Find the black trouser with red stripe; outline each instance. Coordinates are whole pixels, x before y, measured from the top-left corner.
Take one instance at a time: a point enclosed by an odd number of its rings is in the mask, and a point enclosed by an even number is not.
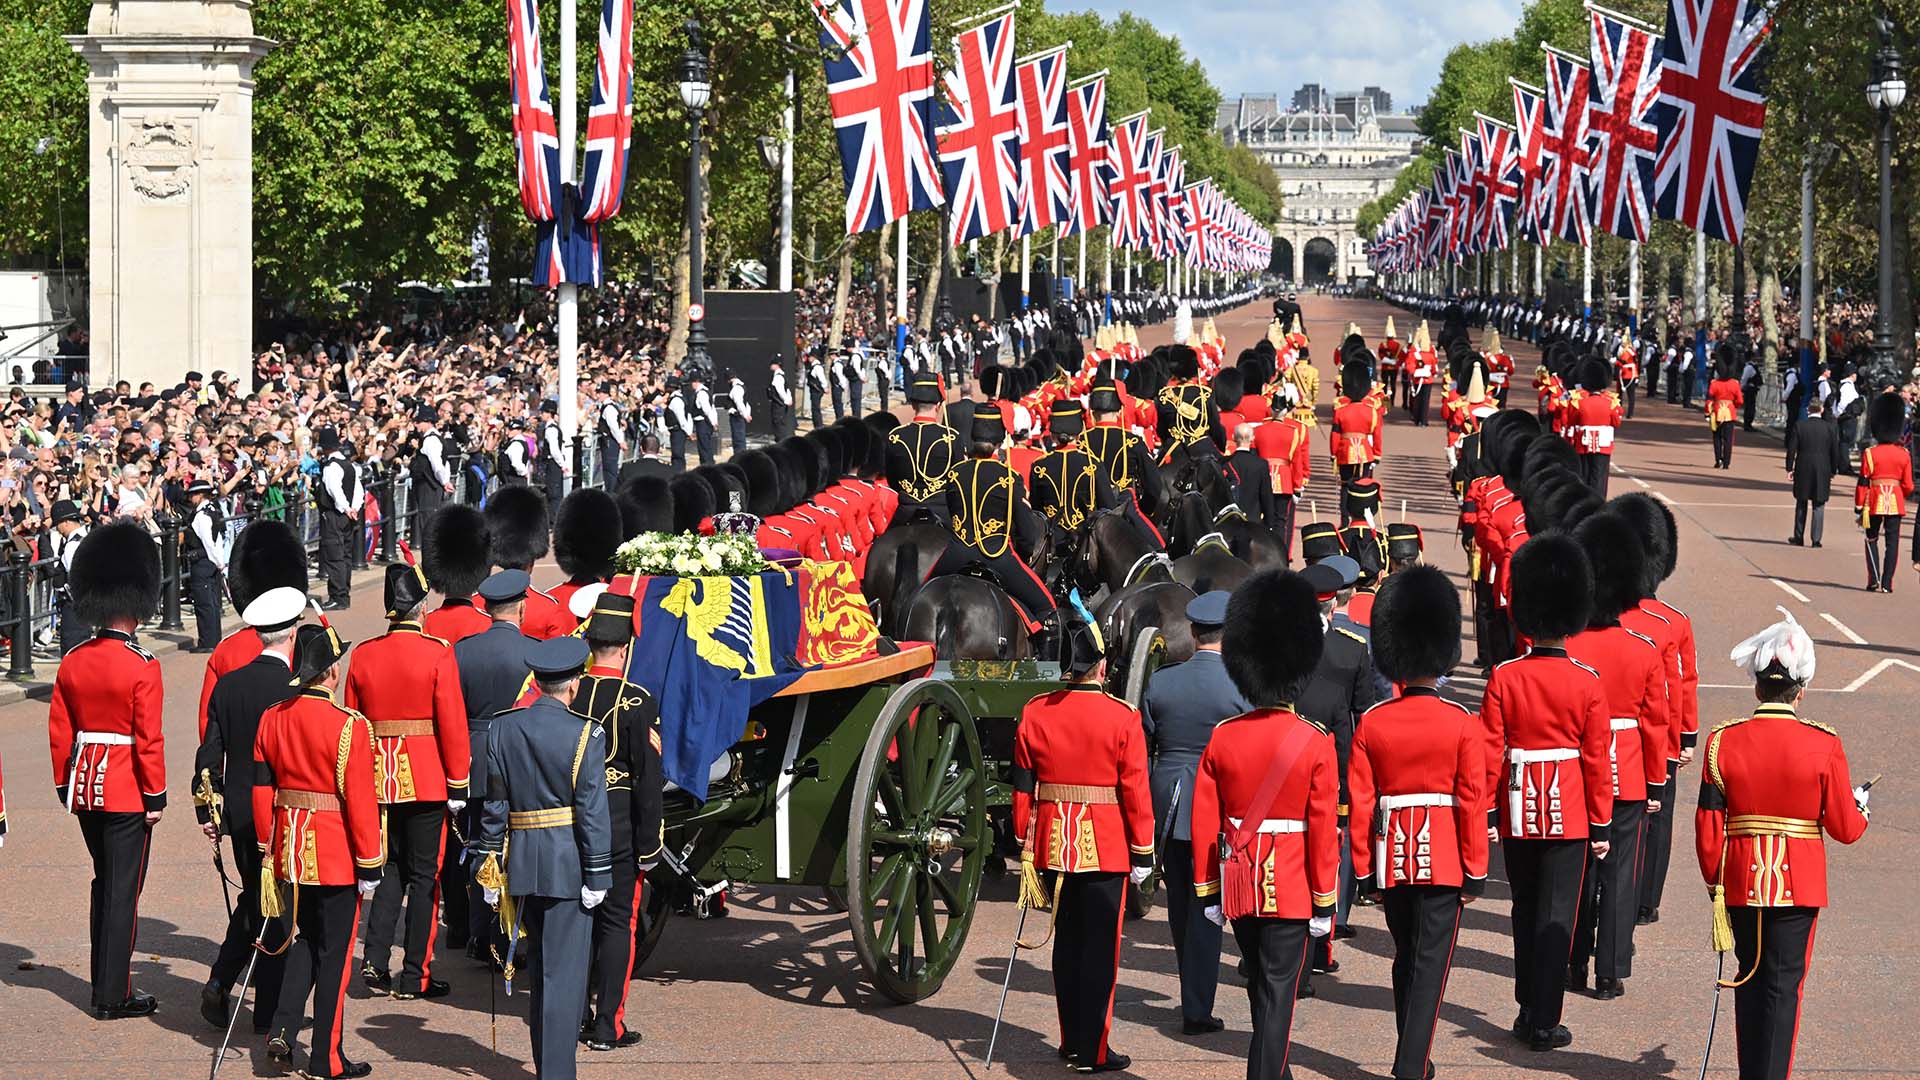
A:
[[[117,1005],[126,1001],[134,994],[130,966],[136,938],[138,899],[143,888],[152,834],[143,812],[114,812],[81,810],[76,813],[93,866],[90,901],[90,926],[92,1005],[99,1007]]]
[[[290,1047],[295,1042],[310,991],[313,999],[313,1044],[305,1072],[319,1078],[338,1076],[349,1063],[343,1052],[344,1012],[359,921],[358,894],[355,885],[298,885],[288,902],[296,907],[298,936],[291,946],[274,1029],[284,1033]]]
[[[635,955],[635,939],[644,883],[630,853],[616,853],[613,861],[611,886],[605,899],[592,910],[592,970],[588,985],[592,1037],[601,1042],[613,1042],[628,1033],[623,1019]],[[613,820],[625,827],[624,819],[616,814]]]
[[[1640,848],[1646,820],[1646,801],[1616,801],[1610,830],[1611,848],[1606,859],[1597,859],[1589,852],[1574,933],[1574,944],[1569,963],[1571,969],[1585,971],[1590,957],[1595,978],[1624,979],[1631,975],[1632,940],[1639,899]]]
[[[1663,804],[1662,813],[1647,816],[1642,839],[1638,890],[1639,894],[1638,906],[1641,912],[1650,912],[1659,909],[1670,860],[1675,815],[1674,798],[1679,761],[1669,759],[1668,764],[1669,780],[1659,788],[1649,787],[1648,797]]]
[[[1809,907],[1754,908],[1733,907],[1729,912],[1739,969],[1738,974],[1728,973],[1728,979],[1753,976],[1735,990],[1736,1032],[1740,1080],[1787,1080],[1792,1062],[1803,989],[1814,943],[1818,909]]]
[[[1307,969],[1308,919],[1284,919],[1247,916],[1233,920],[1232,928],[1248,970],[1248,991],[1252,1015],[1253,1032],[1247,1067],[1247,1080],[1292,1080],[1287,1062],[1291,1043],[1291,1030],[1299,987]]]
[[[1060,888],[1053,942],[1052,969],[1063,1050],[1076,1065],[1096,1065],[1105,1061],[1118,971],[1121,925],[1124,912],[1122,899],[1128,876],[1125,872],[1082,872],[1065,874]]]
[[[388,870],[371,902],[365,944],[366,964],[386,972],[403,897],[406,905],[403,965],[399,977],[393,980],[392,989],[402,994],[423,992],[430,976],[435,941],[440,884],[439,877],[446,835],[446,803],[442,801],[415,801],[385,805],[389,851]]]
[[[1122,511],[1134,525],[1144,542],[1156,550],[1164,550],[1166,546],[1164,538],[1139,505],[1138,494],[1136,490],[1129,489],[1121,493],[1120,507]]]
[[[258,849],[254,830],[248,826],[236,829],[231,836],[235,871],[241,886],[239,897],[230,916],[227,930],[209,975],[230,992],[244,973],[260,934],[262,919],[259,906],[260,871],[264,857]],[[284,931],[277,927],[267,932],[252,978],[255,995],[253,1010],[253,1029],[256,1034],[265,1033],[277,1008],[285,967]]]
[[[1715,467],[1730,467],[1734,441],[1734,422],[1728,421],[1715,425],[1712,430],[1712,439]]]
[[[1560,1024],[1566,988],[1565,972],[1571,954],[1572,934],[1589,846],[1587,840],[1504,839],[1501,843],[1512,894],[1511,922],[1514,941],[1515,999],[1524,1022],[1533,1029],[1548,1030]]]
[[[1392,966],[1392,984],[1398,1039],[1391,1075],[1398,1080],[1424,1080],[1457,935],[1461,911],[1461,889],[1455,886],[1401,885],[1382,891],[1382,909],[1396,949]]]
[[[1902,520],[1899,515],[1871,515],[1865,533],[1865,547],[1869,582],[1869,587],[1878,586],[1882,591],[1891,592],[1896,570]],[[1876,544],[1881,547],[1876,552]]]

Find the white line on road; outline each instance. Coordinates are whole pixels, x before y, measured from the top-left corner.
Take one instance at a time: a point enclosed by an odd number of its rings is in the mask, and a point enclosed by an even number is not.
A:
[[[1642,489],[1647,489],[1651,487],[1648,482],[1641,478],[1636,476],[1629,477]]]
[[[1900,658],[1884,658],[1844,686],[1832,687],[1811,686],[1807,689],[1812,692],[1847,693],[1857,692],[1884,671],[1894,667],[1899,667],[1915,673],[1920,673],[1920,666]],[[1699,688],[1705,690],[1751,690],[1751,684],[1700,684]]]
[[[1830,613],[1822,612],[1821,617],[1841,633],[1852,643],[1858,645],[1864,645],[1868,642]]]
[[[1805,595],[1787,583],[1776,578],[1768,578],[1771,582],[1783,590],[1793,598],[1803,603],[1810,603],[1810,599]]]
[[[1663,492],[1658,491],[1654,491],[1652,496],[1671,508],[1677,505],[1674,500]]]

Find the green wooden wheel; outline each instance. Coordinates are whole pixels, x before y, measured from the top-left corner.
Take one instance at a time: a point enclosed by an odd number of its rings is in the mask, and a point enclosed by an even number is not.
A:
[[[1153,674],[1166,664],[1168,655],[1165,638],[1157,626],[1142,627],[1134,640],[1127,666],[1124,700],[1136,709],[1141,709],[1148,682]],[[1128,917],[1140,918],[1150,913],[1155,905],[1160,876],[1157,871],[1138,885],[1128,884],[1125,901]]]
[[[902,685],[888,698],[870,732],[855,779],[850,805],[847,852],[847,897],[853,944],[877,992],[898,1003],[914,1002],[935,993],[958,959],[969,928],[990,840],[986,814],[985,771],[980,742],[971,715],[955,691],[940,679],[922,678]]]

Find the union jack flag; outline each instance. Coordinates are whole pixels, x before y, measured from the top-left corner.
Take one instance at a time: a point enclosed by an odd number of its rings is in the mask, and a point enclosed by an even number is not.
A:
[[[948,93],[939,108],[939,151],[946,191],[951,194],[950,231],[955,246],[1011,228],[1019,212],[1021,167],[1019,134],[1020,112],[1014,77],[1015,36],[1012,12],[960,35],[956,41],[957,63],[945,76]]]
[[[1543,185],[1543,157],[1545,138],[1545,91],[1510,79],[1514,96],[1517,134],[1513,159],[1509,166],[1508,179],[1517,185],[1519,192],[1515,218],[1515,232],[1521,239],[1537,242],[1542,234],[1541,210],[1541,193]]]
[[[1190,185],[1183,185],[1181,196],[1181,250],[1184,256],[1195,263],[1204,265],[1205,233],[1204,207],[1211,196],[1212,180],[1203,178]]]
[[[1063,47],[1016,64],[1020,118],[1019,133],[1022,164],[1020,179],[1020,220],[1015,231],[1017,236],[1026,236],[1067,219],[1071,211],[1070,151],[1068,118],[1065,91],[1067,80],[1065,52]]]
[[[1510,222],[1520,195],[1520,185],[1512,175],[1515,152],[1515,129],[1489,117],[1476,113],[1478,140],[1482,149],[1482,165],[1478,186],[1485,190],[1485,208],[1477,223],[1477,245],[1481,251],[1498,251],[1508,247]]]
[[[510,0],[508,5],[509,65],[518,189],[524,212],[538,225],[532,282],[545,288],[567,283],[598,285],[602,276],[598,224],[619,211],[631,125],[631,0],[604,0],[598,64],[605,86],[597,79],[588,129],[587,187],[561,183],[559,134],[543,68],[537,0]],[[624,111],[625,128],[618,127]]]
[[[849,234],[875,229],[912,211],[937,208],[945,202],[933,146],[934,66],[932,60],[927,0],[812,0],[822,27],[820,41],[827,58],[823,61],[847,194],[846,221]]]
[[[1161,242],[1159,248],[1165,258],[1177,252],[1182,248],[1183,222],[1185,213],[1184,170],[1180,146],[1175,146],[1162,153],[1161,170],[1165,180],[1164,215],[1161,221]]]
[[[1425,265],[1436,268],[1447,255],[1447,242],[1451,235],[1452,195],[1452,170],[1450,162],[1441,161],[1435,168],[1431,182],[1428,202]]]
[[[1547,85],[1543,150],[1543,238],[1560,237],[1586,246],[1590,241],[1591,214],[1588,175],[1591,159],[1588,125],[1591,69],[1577,58],[1549,49],[1546,63]]]
[[[537,0],[512,0],[508,6],[510,88],[513,108],[512,121],[518,170],[518,189],[524,212],[533,221],[552,221],[559,201],[559,145],[556,121],[544,73]]]
[[[1465,129],[1459,129],[1461,140],[1461,160],[1467,170],[1466,181],[1461,186],[1468,194],[1465,221],[1465,237],[1461,250],[1468,255],[1484,252],[1481,242],[1483,220],[1490,204],[1490,193],[1487,182],[1485,154],[1485,147],[1478,135]]]
[[[1589,112],[1594,152],[1592,190],[1595,224],[1610,234],[1644,242],[1648,236],[1650,205],[1659,136],[1653,111],[1658,100],[1662,46],[1652,32],[1606,10],[1589,6],[1593,86]]]
[[[1141,247],[1157,258],[1167,257],[1165,249],[1167,181],[1163,151],[1164,129],[1157,129],[1148,133],[1144,147],[1145,160],[1149,176],[1149,185],[1147,191],[1147,214],[1142,221],[1143,234]]]
[[[1446,162],[1449,173],[1450,205],[1448,251],[1453,261],[1460,262],[1470,253],[1473,171],[1468,144],[1463,140],[1462,150],[1448,148]]]
[[[1682,221],[1713,238],[1735,243],[1740,239],[1765,121],[1766,101],[1761,89],[1770,19],[1763,5],[1753,0],[1669,0],[1656,112],[1660,148],[1656,166],[1655,214],[1661,219]]]
[[[1115,245],[1138,249],[1144,245],[1148,211],[1147,192],[1151,182],[1151,170],[1147,167],[1145,154],[1147,111],[1118,120],[1113,126],[1109,162],[1111,168],[1112,234]]]
[[[633,0],[603,0],[597,47],[595,77],[586,129],[583,182],[584,220],[596,222],[612,219],[621,208],[632,136],[633,30]]]
[[[1070,161],[1072,196],[1072,216],[1067,233],[1081,232],[1111,221],[1111,201],[1109,191],[1109,132],[1106,117],[1105,76],[1096,76],[1088,81],[1069,87]]]

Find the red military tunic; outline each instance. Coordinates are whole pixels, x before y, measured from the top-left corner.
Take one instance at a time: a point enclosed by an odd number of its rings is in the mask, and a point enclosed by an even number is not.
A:
[[[1856,508],[1874,516],[1904,516],[1905,500],[1915,492],[1910,452],[1897,444],[1877,444],[1862,452],[1858,471],[1859,481],[1856,490]]]
[[[1147,779],[1145,736],[1138,710],[1090,685],[1075,685],[1034,698],[1023,708],[1014,743],[1013,825],[1039,869],[1070,872],[1119,871],[1153,863],[1154,815]]]
[[[1397,338],[1389,337],[1383,339],[1375,350],[1380,371],[1384,373],[1398,369],[1403,349],[1401,342]]]
[[[1568,655],[1599,673],[1609,712],[1610,739],[1609,759],[1613,780],[1611,789],[1614,799],[1632,802],[1649,799],[1649,789],[1666,783],[1670,717],[1662,647],[1651,638],[1618,625],[1584,631],[1567,640]]]
[[[1514,369],[1513,359],[1509,353],[1484,353],[1488,374],[1488,392],[1497,394],[1508,386]]]
[[[1611,392],[1583,392],[1576,401],[1570,401],[1565,411],[1567,434],[1578,453],[1611,455],[1617,428],[1622,418],[1622,410],[1619,398]]]
[[[571,632],[575,624],[570,613],[552,594],[530,586],[527,592],[521,620],[521,629],[527,636],[542,640],[563,636]]]
[[[1736,422],[1740,406],[1744,403],[1744,392],[1738,379],[1724,378],[1711,381],[1708,388],[1704,405],[1705,414],[1712,427],[1717,428],[1723,424]]]
[[[1268,463],[1272,485],[1276,494],[1293,495],[1305,487],[1310,477],[1311,455],[1308,451],[1308,428],[1292,416],[1259,424],[1254,433],[1254,451]]]
[[[1245,393],[1239,402],[1233,406],[1232,411],[1239,413],[1247,422],[1260,423],[1269,420],[1271,416],[1271,407],[1266,398],[1256,393]]]
[[[1698,727],[1698,697],[1699,675],[1694,631],[1690,618],[1673,606],[1655,598],[1648,598],[1641,602],[1638,609],[1666,624],[1675,644],[1674,667],[1678,677],[1669,679],[1670,723],[1668,757],[1670,762],[1679,762],[1682,750],[1691,750],[1696,746]],[[1623,618],[1623,624],[1639,630],[1658,641],[1663,640],[1660,634],[1650,632],[1643,627],[1652,625],[1629,612]]]
[[[258,633],[252,627],[242,627],[221,640],[207,660],[197,713],[199,737],[204,741],[207,722],[207,710],[214,687],[220,677],[249,663],[261,654],[263,647]]]
[[[262,853],[271,857],[278,878],[309,885],[352,885],[358,879],[379,880],[385,861],[381,814],[377,800],[371,728],[364,715],[339,707],[326,690],[311,687],[264,712],[255,740],[256,783],[253,792],[255,820]]]
[[[1333,412],[1330,433],[1330,450],[1336,465],[1355,465],[1378,461],[1381,454],[1379,411],[1367,400],[1337,404]]]
[[[1248,916],[1302,919],[1333,914],[1338,884],[1339,841],[1337,811],[1340,782],[1334,739],[1290,708],[1257,709],[1223,722],[1214,729],[1198,767],[1192,800],[1191,834],[1193,838],[1195,892],[1202,899],[1218,895],[1226,919]],[[1235,831],[1242,819],[1257,812],[1265,815],[1249,845],[1253,868],[1252,880],[1223,883],[1217,836]],[[1252,805],[1284,740],[1298,724],[1312,731],[1273,800],[1264,810]]]
[[[54,785],[69,809],[121,813],[151,812],[163,809],[167,798],[162,711],[164,694],[160,662],[124,632],[105,628],[61,659],[52,693],[48,728]]]
[[[571,579],[548,591],[558,606],[551,625],[560,629],[554,636],[563,636],[572,634],[578,628],[580,620],[571,613],[571,602],[574,594],[586,585],[595,583],[592,579],[584,581]]]
[[[1831,727],[1798,717],[1791,704],[1761,704],[1749,719],[1736,719],[1715,727],[1705,749],[1706,766],[1696,818],[1696,850],[1708,886],[1723,883],[1726,904],[1731,907],[1825,907],[1829,899],[1822,832],[1847,845],[1859,839],[1869,823],[1853,801],[1847,760],[1841,741]]]
[[[492,620],[470,600],[463,598],[448,598],[442,606],[424,616],[422,626],[423,632],[452,644],[456,644],[467,637],[483,632],[491,625]]]
[[[1403,374],[1415,391],[1432,382],[1438,365],[1438,353],[1434,350],[1409,349],[1402,363]]]
[[[1348,766],[1351,823],[1350,840],[1353,875],[1380,890],[1406,884],[1465,888],[1475,896],[1483,892],[1488,862],[1484,746],[1481,722],[1474,713],[1427,687],[1414,686],[1366,711],[1357,723]]]
[[[1520,657],[1496,665],[1490,673],[1481,707],[1486,740],[1487,788],[1500,812],[1502,836],[1518,839],[1604,839],[1611,823],[1613,798],[1609,750],[1611,733],[1603,684],[1597,671],[1569,657],[1566,650],[1536,646]]]
[[[417,623],[394,622],[387,633],[361,643],[354,652],[344,690],[345,706],[366,716],[371,725],[377,759],[378,801],[384,804],[467,799],[471,755],[466,710],[452,648],[447,642],[423,633]]]

